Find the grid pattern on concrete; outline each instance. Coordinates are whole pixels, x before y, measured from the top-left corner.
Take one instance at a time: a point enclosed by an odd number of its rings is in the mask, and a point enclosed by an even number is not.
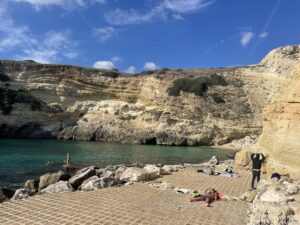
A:
[[[0,224],[6,225],[23,224],[27,225],[40,224],[44,225],[67,224],[77,225],[86,224],[115,224],[119,225],[134,224],[172,225],[213,224],[219,225],[226,224],[246,224],[248,204],[240,201],[219,201],[212,204],[212,207],[204,207],[202,202],[189,203],[189,195],[179,194],[170,189],[164,190],[151,187],[146,183],[137,183],[129,186],[107,188],[89,192],[79,192],[67,193],[47,194],[35,196],[27,199],[7,202],[0,205]],[[201,191],[210,186],[226,194],[238,196],[247,190],[250,178],[246,172],[241,172],[241,178],[235,179],[224,177],[215,177],[196,173],[194,168],[188,168],[172,175],[166,176],[160,179],[165,180],[176,187],[189,188]]]

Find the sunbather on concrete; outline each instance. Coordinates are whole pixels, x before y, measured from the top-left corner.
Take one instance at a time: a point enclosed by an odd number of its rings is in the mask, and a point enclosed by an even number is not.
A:
[[[200,201],[204,201],[205,203],[204,205],[207,207],[209,207],[212,202],[220,199],[220,195],[216,190],[212,188],[209,188],[205,190],[204,194],[198,194],[196,193],[194,198],[190,199],[191,202]]]

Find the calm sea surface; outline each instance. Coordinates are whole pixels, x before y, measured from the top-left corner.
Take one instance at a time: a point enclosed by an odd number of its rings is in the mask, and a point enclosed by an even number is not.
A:
[[[151,145],[139,145],[113,144],[94,142],[83,142],[51,140],[40,140],[0,139],[0,187],[4,187],[17,188],[23,185],[26,180],[36,178],[45,173],[58,171],[62,166],[68,151],[71,153],[72,159],[71,163],[80,166],[95,165],[101,167],[109,165],[138,163],[165,164],[192,163],[198,163],[210,159],[213,155],[217,155],[221,160],[228,159],[232,151],[202,147],[175,147]],[[48,161],[53,161],[49,165]]]

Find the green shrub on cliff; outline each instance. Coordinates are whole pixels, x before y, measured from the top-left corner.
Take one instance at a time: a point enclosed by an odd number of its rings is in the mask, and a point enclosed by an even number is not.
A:
[[[218,85],[225,86],[228,84],[227,83],[223,77],[219,75],[215,74],[206,77],[190,78],[182,78],[178,79],[173,82],[173,86],[168,89],[168,92],[169,96],[179,96],[181,91],[190,93],[194,93],[194,94],[199,96],[203,96],[203,93],[207,91],[208,87],[211,86]]]
[[[21,103],[30,104],[31,111],[32,110],[41,110],[42,106],[42,102],[31,95],[29,91],[23,90],[16,90],[18,91],[5,89],[0,88],[0,107],[2,111],[2,114],[6,115],[10,114],[10,113],[12,109],[12,105],[15,103]]]
[[[10,78],[5,74],[0,72],[0,81],[5,82],[10,81]]]

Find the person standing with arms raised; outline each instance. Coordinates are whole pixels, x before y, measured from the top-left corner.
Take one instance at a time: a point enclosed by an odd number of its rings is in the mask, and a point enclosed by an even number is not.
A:
[[[265,158],[265,156],[261,153],[254,153],[250,155],[252,162],[252,173],[251,190],[255,189],[254,188],[254,184],[255,180],[257,180],[257,184],[260,180],[260,176],[262,163],[264,162]]]

